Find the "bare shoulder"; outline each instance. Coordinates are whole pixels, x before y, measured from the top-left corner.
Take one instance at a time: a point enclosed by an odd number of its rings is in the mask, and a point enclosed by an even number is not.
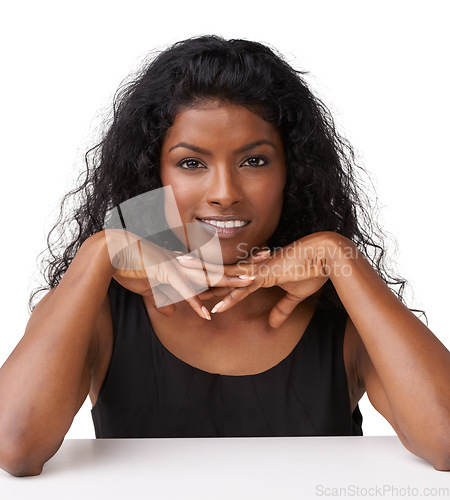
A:
[[[93,407],[96,402],[110,363],[113,346],[113,329],[110,304],[109,295],[106,294],[96,323],[94,332],[95,354],[91,370],[91,381],[89,394]]]

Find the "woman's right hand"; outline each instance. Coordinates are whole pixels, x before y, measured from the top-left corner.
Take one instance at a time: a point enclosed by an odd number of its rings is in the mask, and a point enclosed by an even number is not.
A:
[[[201,318],[211,320],[209,312],[198,296],[212,285],[226,289],[249,286],[253,281],[252,277],[229,276],[204,269],[191,269],[181,266],[176,258],[182,254],[165,249],[134,234],[120,229],[108,229],[103,231],[106,240],[111,263],[114,269],[113,278],[123,286],[133,292],[147,297],[154,307],[161,313],[168,316],[175,311],[175,303],[186,300]]]

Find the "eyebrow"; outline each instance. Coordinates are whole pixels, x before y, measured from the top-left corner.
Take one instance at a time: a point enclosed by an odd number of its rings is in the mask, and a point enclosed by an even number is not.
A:
[[[263,139],[261,140],[255,141],[244,146],[232,152],[235,154],[242,153],[250,150],[258,146],[265,144],[270,146],[276,149],[275,144],[267,140]],[[169,152],[175,149],[180,147],[184,148],[189,149],[200,154],[208,155],[212,155],[211,151],[204,149],[188,143],[181,142],[169,148]]]

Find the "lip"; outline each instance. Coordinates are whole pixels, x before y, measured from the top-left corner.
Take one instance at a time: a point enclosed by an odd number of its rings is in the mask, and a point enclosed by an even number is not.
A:
[[[250,221],[246,219],[235,214],[233,215],[213,216],[209,216],[197,217],[197,220],[204,219],[214,220],[221,221],[240,220],[242,220],[246,222],[250,222]]]
[[[210,216],[202,218],[195,218],[200,224],[203,229],[209,233],[217,236],[222,239],[227,239],[232,238],[236,236],[246,229],[250,223],[250,221],[244,219],[235,215],[233,216]],[[238,220],[242,220],[247,223],[243,226],[239,227],[227,228],[222,228],[214,226],[201,219],[206,219],[220,221]]]

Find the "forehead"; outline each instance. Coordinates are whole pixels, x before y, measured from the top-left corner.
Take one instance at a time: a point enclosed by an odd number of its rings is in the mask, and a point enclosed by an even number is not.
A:
[[[258,140],[265,139],[275,142],[282,148],[282,143],[280,135],[275,126],[265,120],[257,113],[242,105],[212,101],[214,102],[202,103],[179,111],[165,137],[165,143],[171,143],[179,140],[188,141],[214,142],[220,140],[222,144],[233,143],[247,143]]]

